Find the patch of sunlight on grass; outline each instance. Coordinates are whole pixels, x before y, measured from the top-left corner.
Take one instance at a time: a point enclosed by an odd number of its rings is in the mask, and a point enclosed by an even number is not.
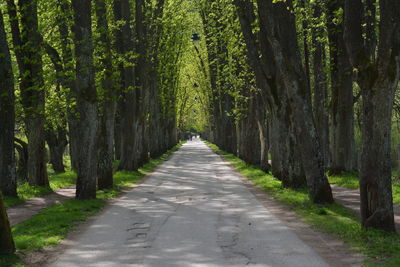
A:
[[[88,216],[92,215],[101,209],[105,205],[105,200],[101,199],[89,200],[79,200],[71,199],[46,209],[29,219],[13,227],[13,234],[16,246],[18,250],[26,251],[27,250],[35,250],[56,245],[65,237],[67,233],[71,231],[76,224],[85,220]]]
[[[37,197],[46,195],[51,193],[62,188],[66,188],[75,185],[77,177],[75,171],[66,171],[65,173],[53,174],[49,174],[49,179],[50,187],[35,186],[31,186],[27,183],[22,184],[17,187],[18,198],[5,197],[5,202],[7,207],[9,207],[24,203],[26,199]]]
[[[358,174],[354,173],[343,173],[345,174],[335,175],[328,175],[328,179],[331,184],[336,184],[336,185],[352,189],[358,189],[359,187],[359,181]]]

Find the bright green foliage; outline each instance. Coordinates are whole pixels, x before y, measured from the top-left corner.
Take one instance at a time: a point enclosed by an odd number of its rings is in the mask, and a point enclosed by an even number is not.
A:
[[[248,98],[243,90],[256,90],[253,86],[253,74],[247,63],[245,46],[235,8],[231,1],[224,0],[210,1],[198,0],[200,1],[191,1],[184,5],[184,8],[190,10],[189,25],[189,31],[183,31],[189,41],[191,33],[198,33],[202,39],[196,44],[189,43],[182,56],[177,97],[177,115],[178,129],[183,132],[204,132],[215,123],[215,115],[218,113],[222,116],[232,117],[236,120],[240,119],[242,112],[247,109],[246,105]],[[221,114],[221,110],[227,95],[234,103],[228,114]]]

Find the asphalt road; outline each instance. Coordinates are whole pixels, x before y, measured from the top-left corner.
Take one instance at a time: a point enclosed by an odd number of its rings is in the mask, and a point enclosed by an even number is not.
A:
[[[51,266],[67,267],[72,266],[158,266],[162,267],[177,266],[292,266],[300,267],[329,266],[324,260],[263,206],[246,187],[234,171],[201,141],[189,141],[166,162],[153,173],[147,181],[112,204],[81,234],[74,241],[75,245],[65,250]]]

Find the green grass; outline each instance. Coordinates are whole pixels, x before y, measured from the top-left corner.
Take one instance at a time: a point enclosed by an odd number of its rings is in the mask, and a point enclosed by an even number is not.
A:
[[[7,207],[9,207],[24,203],[25,200],[31,198],[45,195],[49,194],[58,189],[63,188],[70,187],[76,183],[76,173],[73,171],[66,171],[65,173],[55,174],[49,171],[49,179],[50,187],[31,186],[27,183],[18,186],[17,191],[19,197],[17,198],[9,197],[5,197],[5,202]]]
[[[359,182],[358,175],[355,173],[344,173],[346,174],[334,175],[328,175],[328,179],[331,184],[333,184],[344,187],[352,189],[358,189],[359,187]]]
[[[84,221],[90,216],[100,211],[104,206],[108,200],[117,196],[121,193],[121,189],[134,185],[147,174],[154,170],[158,165],[167,159],[170,154],[178,149],[183,144],[179,144],[157,159],[152,159],[137,171],[133,172],[121,171],[114,174],[114,188],[106,191],[101,190],[97,191],[97,199],[93,200],[79,200],[71,199],[46,209],[37,214],[30,219],[23,222],[12,228],[15,243],[18,251],[24,253],[31,251],[38,250],[48,247],[56,246],[72,230],[80,223]],[[14,255],[9,256],[4,256],[0,257],[0,266],[14,266],[21,263],[20,259]],[[60,186],[64,184],[59,180],[56,184]],[[68,182],[71,178],[67,175],[65,178]]]
[[[344,187],[352,189],[358,189],[359,187],[359,179],[357,174],[355,173],[345,173],[347,174],[336,175],[332,175],[328,176],[328,179],[331,184],[333,184]],[[400,183],[398,179],[393,179],[392,187],[393,195],[393,201],[395,205],[400,205]]]
[[[280,181],[275,178],[271,175],[264,172],[256,167],[247,164],[235,156],[227,153],[221,150],[215,145],[208,143],[209,146],[228,161],[242,174],[280,202],[288,206],[298,214],[307,223],[319,231],[332,234],[338,238],[351,245],[354,251],[361,253],[369,257],[365,264],[369,266],[400,266],[400,234],[396,233],[387,233],[376,230],[366,230],[362,229],[358,218],[351,212],[339,204],[321,205],[314,204],[310,201],[306,190],[294,190],[283,188]]]

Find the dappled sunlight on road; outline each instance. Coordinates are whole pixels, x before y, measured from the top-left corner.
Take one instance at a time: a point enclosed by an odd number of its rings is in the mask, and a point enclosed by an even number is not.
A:
[[[255,198],[244,185],[236,173],[201,141],[189,141],[165,163],[155,170],[147,181],[112,204],[103,214],[98,217],[78,239],[75,246],[68,249],[52,266],[163,266],[308,266],[328,266],[325,262],[308,246],[262,205]]]

